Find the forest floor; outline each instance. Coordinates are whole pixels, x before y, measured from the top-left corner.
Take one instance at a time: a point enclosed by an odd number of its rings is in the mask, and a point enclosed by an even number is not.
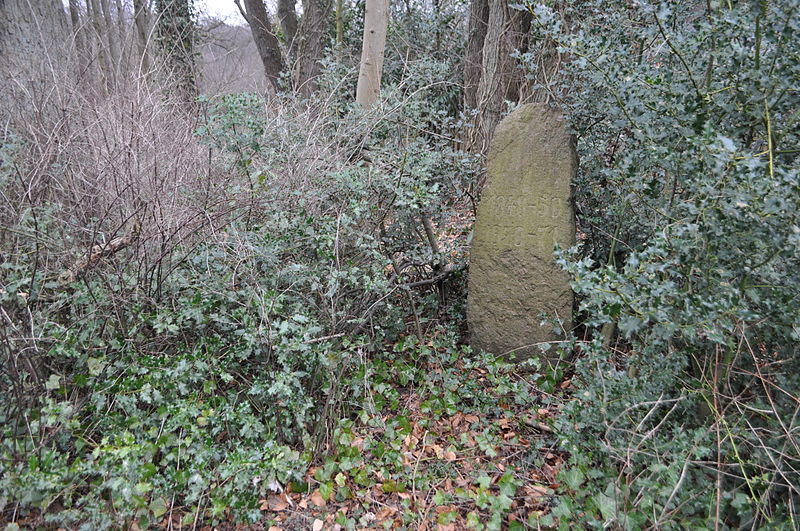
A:
[[[370,396],[364,397],[366,405],[354,420],[341,420],[326,438],[329,442],[316,466],[310,468],[303,482],[262,500],[263,526],[271,531],[309,529],[409,529],[445,531],[463,529],[528,529],[548,513],[565,456],[556,450],[551,421],[558,413],[560,398],[541,389],[546,388],[559,395],[569,391],[570,380],[561,380],[473,354],[467,348],[456,348],[434,338],[425,344],[395,346],[395,351],[414,351],[416,359],[388,352],[384,360],[374,360]]]

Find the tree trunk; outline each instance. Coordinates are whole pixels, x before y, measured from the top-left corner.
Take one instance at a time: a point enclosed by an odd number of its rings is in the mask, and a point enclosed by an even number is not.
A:
[[[344,4],[343,0],[336,0],[336,45],[340,50],[343,46],[344,38],[343,39],[344,23]]]
[[[388,0],[367,0],[366,5],[363,40],[359,75],[357,87],[356,102],[367,108],[373,104],[379,99],[389,13],[389,5]]]
[[[286,45],[292,53],[295,48],[295,42],[297,31],[297,18],[295,6],[297,0],[278,0],[277,9],[277,16],[284,38]]]
[[[109,0],[99,0],[101,11],[104,30],[101,34],[105,39],[105,45],[109,51],[110,61],[110,73],[112,81],[116,82],[119,76],[121,61],[121,57],[118,39],[110,11]]]
[[[477,107],[477,95],[479,83],[482,76],[482,66],[483,48],[488,26],[489,10],[488,0],[471,0],[470,7],[467,40],[464,59],[464,98],[465,108],[469,110]]]
[[[195,72],[195,46],[196,34],[193,16],[189,0],[156,0],[157,17],[158,42],[170,75],[182,99],[188,102],[193,101],[197,94],[197,88]]]
[[[137,60],[139,71],[139,75],[146,75],[149,71],[148,39],[147,0],[133,0],[134,18],[138,47],[137,46],[138,54]]]
[[[475,106],[479,111],[468,142],[468,148],[474,152],[486,153],[495,128],[500,121],[506,108],[506,99],[515,103],[519,102],[519,87],[524,77],[518,69],[518,61],[510,56],[516,50],[525,49],[527,45],[527,36],[531,21],[530,12],[511,9],[506,0],[488,0],[489,15],[482,53],[482,74],[478,83],[476,102]]]
[[[266,9],[262,0],[244,0],[245,8],[242,12],[249,25],[268,80],[271,86],[276,92],[280,90],[279,79],[284,66],[279,43],[275,35]]]
[[[69,0],[68,4],[71,27],[78,59],[79,71],[78,77],[80,78],[88,74],[89,57],[87,50],[85,31],[81,21],[79,0]]]
[[[101,77],[103,80],[103,88],[107,90],[112,84],[112,69],[111,62],[109,58],[109,51],[103,39],[103,36],[100,5],[98,0],[86,0],[87,12],[93,31],[93,36],[92,40],[96,55],[100,68]]]
[[[306,97],[310,96],[316,89],[316,79],[320,71],[319,62],[325,49],[327,24],[332,10],[332,0],[304,0],[304,12],[298,28],[297,59],[294,82],[299,91]]]

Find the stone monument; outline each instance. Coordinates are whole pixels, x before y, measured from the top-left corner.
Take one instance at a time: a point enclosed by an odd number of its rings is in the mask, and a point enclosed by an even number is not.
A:
[[[578,165],[575,142],[559,112],[543,104],[528,104],[517,109],[498,125],[490,146],[487,180],[477,212],[470,261],[467,315],[472,347],[514,359],[523,359],[542,355],[538,343],[556,341],[564,338],[554,333],[552,324],[542,325],[541,311],[563,320],[565,330],[571,327],[573,296],[568,275],[555,263],[553,252],[555,243],[566,249],[575,243],[575,218],[571,187]]]

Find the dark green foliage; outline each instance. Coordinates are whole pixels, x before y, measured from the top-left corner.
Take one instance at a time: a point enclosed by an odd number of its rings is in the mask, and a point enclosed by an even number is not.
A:
[[[554,514],[565,522],[578,518],[596,526],[680,528],[711,525],[718,517],[720,526],[795,526],[800,499],[797,401],[800,391],[797,345],[800,326],[800,178],[798,122],[800,67],[800,11],[795,1],[712,3],[660,2],[629,5],[594,2],[571,3],[562,16],[543,6],[530,6],[540,35],[553,39],[570,58],[561,81],[580,142],[581,175],[577,187],[577,200],[585,242],[580,253],[563,255],[563,264],[573,276],[590,339],[578,344],[580,389],[559,425],[577,476]],[[615,323],[619,338],[604,346],[598,327]]]

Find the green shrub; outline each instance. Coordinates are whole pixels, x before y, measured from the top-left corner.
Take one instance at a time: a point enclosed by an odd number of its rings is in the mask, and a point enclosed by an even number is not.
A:
[[[0,343],[0,386],[13,391],[0,396],[0,509],[14,508],[18,515],[37,511],[54,526],[89,529],[125,527],[135,521],[143,528],[171,517],[185,521],[256,521],[260,498],[300,477],[337,422],[364,395],[363,366],[371,350],[406,327],[402,316],[423,306],[404,286],[410,270],[430,276],[441,261],[423,235],[423,216],[437,227],[474,175],[474,161],[427,138],[424,125],[441,117],[412,98],[424,98],[425,91],[397,92],[381,120],[361,115],[341,120],[332,108],[299,109],[290,100],[267,106],[261,97],[245,94],[205,100],[206,118],[195,132],[195,142],[212,156],[206,175],[178,177],[176,202],[178,215],[196,211],[197,217],[172,218],[156,199],[165,185],[160,179],[131,180],[127,185],[139,205],[130,218],[141,223],[141,236],[131,246],[92,264],[70,284],[58,279],[63,270],[104,235],[126,234],[131,224],[104,214],[102,200],[68,208],[66,192],[90,193],[72,173],[76,164],[53,164],[52,171],[69,187],[38,180],[33,198],[34,160],[24,142],[4,142],[0,170],[0,195],[27,207],[3,213],[2,266],[0,277],[3,330]],[[79,156],[55,147],[55,161]],[[181,219],[206,219],[183,231]],[[89,230],[67,221],[89,219]],[[411,265],[398,271],[391,264],[401,260]]]
[[[562,254],[562,264],[571,273],[590,340],[578,342],[578,392],[558,425],[573,459],[566,491],[554,513],[565,522],[578,518],[594,526],[680,528],[718,525],[734,527],[795,527],[800,497],[797,402],[800,391],[797,348],[800,325],[800,198],[799,147],[800,13],[796,2],[644,2],[631,5],[589,1],[571,4],[559,13],[543,5],[529,5],[541,38],[554,40],[567,58],[559,89],[579,137],[581,169],[576,192],[584,241],[580,251]]]

